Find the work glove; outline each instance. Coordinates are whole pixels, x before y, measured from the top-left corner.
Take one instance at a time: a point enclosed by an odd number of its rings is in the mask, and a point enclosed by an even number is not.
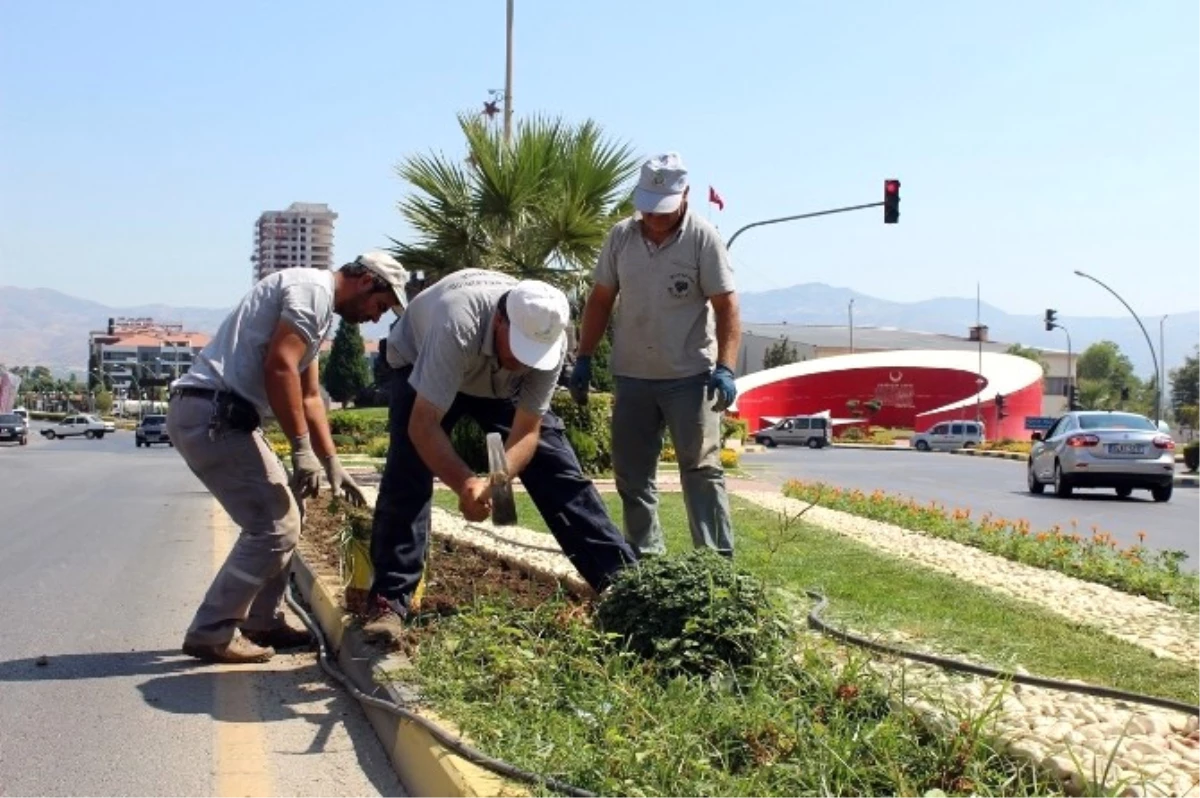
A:
[[[737,391],[733,371],[726,366],[718,364],[710,376],[707,388],[707,396],[709,400],[717,399],[712,406],[713,411],[724,412],[732,405],[737,395]]]
[[[591,356],[585,355],[579,355],[573,367],[568,387],[572,398],[578,405],[586,405],[588,401],[588,392],[590,387],[591,371]]]
[[[312,448],[309,433],[295,438],[292,442],[291,458],[292,462],[292,488],[297,497],[301,499],[317,495],[320,482],[321,464]]]
[[[358,507],[364,506],[366,502],[365,496],[360,488],[344,469],[337,455],[333,454],[325,459],[325,472],[332,492],[335,497],[342,497],[353,506]]]

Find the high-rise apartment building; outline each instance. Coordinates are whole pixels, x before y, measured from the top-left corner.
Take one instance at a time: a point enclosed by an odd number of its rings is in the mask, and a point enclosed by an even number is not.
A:
[[[282,269],[298,267],[333,269],[333,227],[337,215],[324,203],[292,203],[285,211],[268,211],[261,214],[255,225],[255,250],[251,258],[254,282]]]

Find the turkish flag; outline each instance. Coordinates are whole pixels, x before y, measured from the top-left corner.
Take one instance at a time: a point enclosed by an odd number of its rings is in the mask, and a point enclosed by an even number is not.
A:
[[[709,202],[717,205],[722,212],[724,208],[724,201],[712,186],[709,187]]]

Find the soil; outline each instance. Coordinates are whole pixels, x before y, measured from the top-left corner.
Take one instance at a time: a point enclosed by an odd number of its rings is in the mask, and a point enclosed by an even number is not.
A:
[[[389,629],[388,636],[371,635],[372,641],[386,649],[409,653],[425,637],[435,632],[437,618],[454,614],[476,600],[502,597],[516,610],[532,609],[557,596],[582,607],[583,601],[563,592],[557,585],[529,575],[478,549],[432,535],[422,594],[415,616],[402,628]],[[341,575],[341,555],[338,541],[347,525],[353,525],[360,540],[369,541],[370,510],[352,508],[343,504],[333,509],[327,501],[309,501],[305,511],[302,537],[298,548],[305,561],[333,592],[335,597],[360,625],[367,622],[365,596],[362,591],[346,590]]]

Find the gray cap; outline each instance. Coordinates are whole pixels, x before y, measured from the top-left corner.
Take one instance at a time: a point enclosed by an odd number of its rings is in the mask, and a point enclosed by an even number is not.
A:
[[[408,301],[406,287],[409,280],[409,273],[395,258],[386,252],[379,250],[374,250],[361,254],[353,263],[363,266],[388,283],[392,288],[398,300],[393,309],[399,311],[406,309]]]
[[[636,209],[643,213],[669,213],[679,209],[683,195],[688,186],[688,173],[680,155],[674,152],[668,152],[648,159],[642,166],[638,185],[633,194],[633,202]]]

